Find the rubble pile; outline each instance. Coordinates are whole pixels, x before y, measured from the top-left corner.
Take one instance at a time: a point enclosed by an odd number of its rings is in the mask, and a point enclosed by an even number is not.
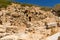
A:
[[[12,3],[12,5],[10,5],[6,8],[1,8],[0,13],[0,40],[46,40],[46,37],[50,36],[58,32],[60,32],[59,28],[60,30],[60,17],[54,15],[51,11],[47,11],[41,10],[41,7],[34,6],[28,7],[30,6],[23,6],[19,4]]]

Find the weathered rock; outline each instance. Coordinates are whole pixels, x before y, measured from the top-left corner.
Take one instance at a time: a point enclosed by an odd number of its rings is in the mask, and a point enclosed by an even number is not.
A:
[[[30,6],[24,6],[14,3],[16,4],[12,3],[12,5],[10,5],[6,8],[2,8],[0,12],[0,40],[44,40],[48,37],[58,32],[60,32],[60,18],[52,13],[51,11],[47,11],[41,10],[41,7],[34,6],[28,7]]]

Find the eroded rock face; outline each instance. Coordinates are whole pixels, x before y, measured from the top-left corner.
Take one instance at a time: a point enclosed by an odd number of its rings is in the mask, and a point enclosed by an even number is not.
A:
[[[45,40],[46,38],[47,37],[52,35],[58,32],[60,32],[59,28],[60,30],[60,25],[59,27],[60,23],[60,20],[58,16],[52,15],[54,14],[50,11],[46,11],[40,10],[41,8],[40,7],[32,6],[31,7],[27,6],[24,7],[18,4],[14,4],[13,2],[13,4],[9,6],[5,9],[1,9],[0,14],[1,12],[0,17],[0,40]]]

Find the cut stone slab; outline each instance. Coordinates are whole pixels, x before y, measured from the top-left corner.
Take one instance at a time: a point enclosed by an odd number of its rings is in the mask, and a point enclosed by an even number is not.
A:
[[[58,40],[59,35],[60,37],[60,32],[57,33],[53,35],[48,37],[47,38],[46,40]]]

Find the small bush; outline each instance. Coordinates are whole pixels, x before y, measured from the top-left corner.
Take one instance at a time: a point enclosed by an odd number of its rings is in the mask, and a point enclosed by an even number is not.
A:
[[[26,4],[22,3],[21,2],[21,6],[25,6],[23,7],[28,6],[30,7],[34,5],[31,4],[28,4],[24,3]]]
[[[58,5],[55,5],[53,9],[55,10],[57,15],[60,16],[60,4],[56,4]]]
[[[58,5],[55,5],[53,9],[56,11],[60,10],[60,4],[56,4]]]
[[[41,7],[41,10],[48,11],[50,11],[52,9],[48,7]]]
[[[0,9],[2,7],[6,7],[11,4],[11,1],[7,0],[0,0]]]

